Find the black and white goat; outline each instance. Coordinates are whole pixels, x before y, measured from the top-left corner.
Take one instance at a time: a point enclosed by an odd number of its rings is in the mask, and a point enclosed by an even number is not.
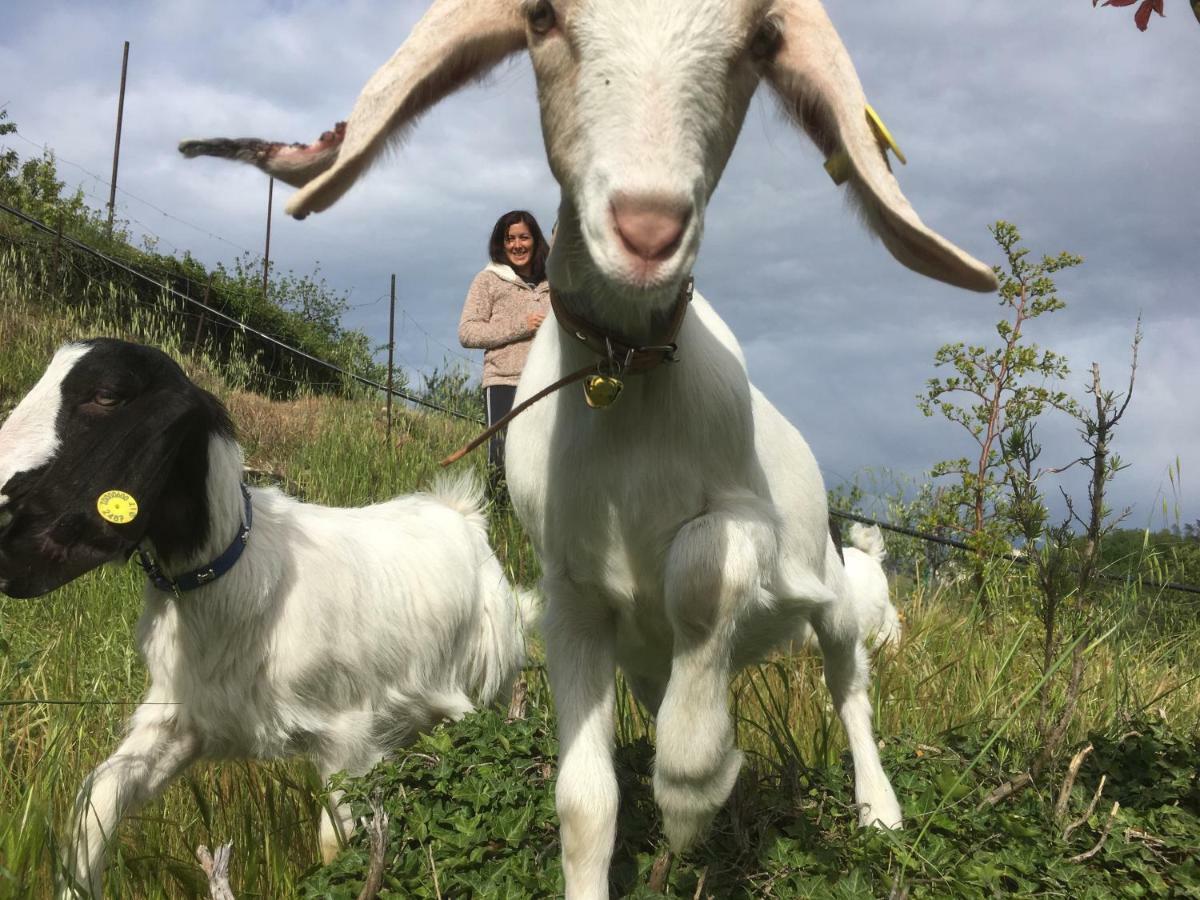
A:
[[[354,510],[303,504],[274,489],[244,488],[242,454],[225,410],[216,398],[193,384],[173,361],[157,349],[106,339],[66,345],[56,354],[44,375],[0,429],[0,590],[15,598],[40,596],[106,562],[140,553],[151,574],[137,636],[152,682],[122,744],[86,779],[77,803],[67,868],[80,888],[101,894],[105,847],[122,818],[149,801],[198,758],[269,758],[304,753],[314,758],[324,779],[335,771],[361,772],[442,719],[459,717],[504,692],[524,662],[520,603],[489,546],[478,484],[471,477],[441,482],[433,490]],[[321,847],[328,858],[351,823],[345,808],[338,808],[338,821],[322,815]]]

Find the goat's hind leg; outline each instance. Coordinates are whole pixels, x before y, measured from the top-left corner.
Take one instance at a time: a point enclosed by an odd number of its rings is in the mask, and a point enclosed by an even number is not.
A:
[[[461,690],[450,688],[441,691],[429,689],[419,694],[407,694],[397,689],[389,690],[383,709],[372,711],[352,711],[341,714],[331,724],[316,763],[324,784],[335,774],[343,771],[354,778],[364,776],[384,758],[384,750],[393,751],[409,746],[420,734],[425,733],[444,720],[457,721],[474,710],[471,700]],[[354,832],[356,823],[349,805],[343,802],[344,791],[335,790],[330,792],[321,814],[319,836],[323,863],[330,864]]]
[[[901,810],[890,782],[883,770],[876,745],[868,690],[870,673],[868,656],[860,637],[852,605],[843,599],[815,610],[811,622],[821,647],[825,681],[847,735],[854,765],[855,795],[861,824],[895,829],[902,824]]]

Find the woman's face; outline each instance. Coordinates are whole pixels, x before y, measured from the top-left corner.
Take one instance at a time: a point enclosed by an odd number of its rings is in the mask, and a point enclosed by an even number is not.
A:
[[[521,221],[508,226],[504,241],[504,246],[506,257],[512,268],[521,274],[527,274],[531,266],[534,247],[534,239],[528,226]]]

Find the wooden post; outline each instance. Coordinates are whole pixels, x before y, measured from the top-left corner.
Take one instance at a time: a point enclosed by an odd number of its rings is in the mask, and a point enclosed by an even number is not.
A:
[[[65,296],[63,281],[63,255],[62,242],[64,227],[65,213],[60,212],[58,219],[54,247],[54,274],[55,282],[53,289],[55,293],[60,293]]]
[[[262,289],[264,301],[267,299],[267,295],[269,275],[269,262],[273,195],[274,177],[269,179],[268,201],[266,231],[263,271],[263,287]]]
[[[115,195],[117,188],[117,179],[123,116],[123,110],[126,86],[127,66],[130,46],[129,41],[124,42],[115,137],[107,221],[107,234],[111,239],[115,207]]]
[[[193,347],[199,347],[203,328],[205,322],[207,309],[202,308],[193,341]],[[204,291],[203,302],[206,308],[209,304],[212,281],[212,274],[209,273]]]
[[[391,276],[390,291],[389,333],[388,352],[387,381],[387,438],[389,446],[391,445],[392,421],[393,389],[394,330],[396,290],[396,276],[394,272]]]

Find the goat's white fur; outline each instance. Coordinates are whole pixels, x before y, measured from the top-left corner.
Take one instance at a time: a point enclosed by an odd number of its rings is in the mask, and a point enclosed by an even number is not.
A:
[[[524,661],[521,618],[513,593],[488,543],[479,487],[472,476],[441,480],[432,490],[361,508],[332,508],[298,502],[273,488],[252,488],[253,530],[240,562],[218,581],[176,599],[147,583],[137,637],[152,683],[119,748],[86,779],[75,807],[76,835],[69,864],[78,883],[100,896],[106,846],[121,819],[159,794],[181,772],[199,758],[276,758],[302,753],[313,757],[323,780],[338,771],[365,774],[389,748],[399,747],[443,719],[456,719],[504,693]],[[242,456],[239,446],[221,437],[210,442],[208,497],[212,526],[208,540],[194,559],[174,561],[168,571],[183,572],[213,559],[233,540],[242,517]],[[321,846],[328,861],[352,827],[348,811],[334,796],[336,823],[327,810],[321,816]]]
[[[3,423],[4,427],[0,435],[0,488],[7,484],[13,474],[38,468],[52,458],[58,446],[56,422],[61,403],[61,381],[88,348],[82,345],[69,345],[57,353],[40,380]],[[5,515],[4,508],[10,499],[0,492],[0,516]]]
[[[686,848],[728,795],[740,766],[726,696],[730,675],[810,623],[824,652],[826,680],[849,738],[861,822],[898,826],[901,812],[875,749],[867,691],[868,665],[845,572],[829,536],[824,488],[815,460],[800,434],[750,385],[738,342],[699,294],[677,337],[681,361],[629,379],[616,406],[600,414],[586,407],[576,387],[541,401],[510,424],[507,441],[507,478],[515,509],[532,538],[544,568],[546,658],[559,715],[561,765],[557,785],[567,897],[571,900],[606,899],[618,800],[612,763],[614,670],[622,666],[637,695],[657,716],[656,795],[672,845]],[[536,76],[548,161],[562,191],[557,234],[548,269],[551,284],[569,311],[635,343],[653,343],[697,257],[706,205],[729,157],[752,94],[764,79],[825,155],[844,151],[850,163],[850,188],[867,221],[898,260],[918,272],[972,289],[995,290],[992,271],[927,228],[903,196],[865,116],[865,97],[845,49],[817,0],[437,0],[396,54],[371,78],[350,115],[341,152],[311,157],[310,180],[287,205],[300,217],[330,207],[379,155],[385,143],[441,97],[519,48],[528,47]],[[551,321],[537,333],[518,391],[517,402],[596,359]],[[658,234],[678,221],[678,239],[650,263],[621,245],[616,204],[632,197],[635,212],[656,217]],[[273,172],[269,155],[243,154]],[[183,152],[208,152],[206,142],[193,142]],[[755,56],[760,36],[771,57]]]
[[[560,719],[560,768],[557,789],[568,891],[571,897],[604,897],[618,802],[611,758],[615,666],[621,666],[639,699],[656,713],[657,749],[654,785],[668,838],[676,848],[686,848],[728,796],[740,764],[727,705],[728,678],[740,667],[762,657],[808,621],[820,639],[828,685],[847,731],[855,763],[856,795],[863,823],[900,824],[900,810],[875,749],[866,690],[868,667],[844,570],[829,535],[823,486],[815,460],[802,437],[749,382],[735,338],[699,295],[679,337],[680,363],[628,381],[617,405],[600,415],[586,407],[575,391],[560,392],[518,417],[508,428],[507,471],[510,494],[543,563],[547,608],[543,625],[550,676]],[[536,337],[516,399],[586,363],[588,354],[557,327],[546,327]]]
[[[880,527],[853,523],[849,529],[850,546],[843,548],[844,565],[848,587],[848,597],[854,608],[860,637],[877,650],[886,645],[896,645],[900,642],[902,630],[898,614],[891,602],[889,584],[882,565],[887,553]],[[801,629],[797,640],[800,645],[816,649],[817,637],[806,623]]]

